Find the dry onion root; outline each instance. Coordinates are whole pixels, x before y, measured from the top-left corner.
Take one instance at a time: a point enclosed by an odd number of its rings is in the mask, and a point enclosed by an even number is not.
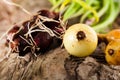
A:
[[[17,24],[10,30],[9,31],[7,35],[7,41],[9,45],[9,46],[12,50],[12,52],[16,52],[19,53],[20,56],[23,56],[29,52],[30,52],[36,55],[36,54],[41,53],[43,53],[52,48],[54,48],[61,44],[62,42],[62,36],[65,30],[64,25],[61,20],[60,17],[61,16],[57,13],[51,12],[47,10],[39,10],[37,14],[32,17],[33,18],[29,20],[24,22],[20,25],[17,25]]]

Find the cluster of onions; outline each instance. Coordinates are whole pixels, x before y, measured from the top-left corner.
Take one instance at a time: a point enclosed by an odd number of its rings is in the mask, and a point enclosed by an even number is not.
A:
[[[78,57],[84,57],[89,55],[93,53],[93,52],[96,48],[98,43],[98,38],[103,39],[101,40],[105,40],[106,43],[107,41],[107,45],[104,52],[105,52],[105,56],[106,60],[109,64],[116,65],[120,65],[120,58],[119,60],[120,56],[120,29],[115,29],[105,34],[98,34],[89,26],[85,24],[82,24],[78,23],[80,24],[75,24],[71,26],[67,29],[63,38],[63,41],[65,48],[69,53],[71,55]]]
[[[84,57],[89,55],[93,53],[93,52],[96,48],[97,47],[97,43],[98,41],[96,32],[89,26],[85,24],[75,24],[70,27],[65,32],[65,27],[63,23],[60,18],[60,16],[59,14],[54,12],[50,12],[49,10],[40,10],[37,14],[32,17],[32,19],[26,21],[19,25],[17,24],[13,25],[15,26],[10,30],[8,32],[7,37],[7,41],[9,45],[10,49],[11,47],[12,52],[18,52],[20,56],[24,56],[26,54],[30,52],[34,54],[43,53],[51,49],[51,45],[53,47],[57,47],[52,45],[56,44],[54,45],[59,44],[59,46],[62,42],[62,38],[63,39],[63,43],[66,49],[71,55],[79,57]],[[64,37],[63,35],[64,33]]]
[[[107,7],[106,4],[102,7],[105,7],[106,5],[106,9],[104,8],[99,12],[103,11],[103,14],[109,8],[108,6],[110,6],[110,10],[108,11],[111,11],[107,19],[104,19],[107,21],[103,21],[103,22],[92,28],[89,26],[85,24],[78,23],[71,26],[65,31],[65,27],[60,19],[61,17],[58,13],[52,12],[51,12],[48,10],[42,10],[38,11],[38,13],[32,17],[32,19],[26,21],[19,25],[17,24],[13,26],[13,28],[8,31],[7,36],[7,41],[11,51],[14,52],[18,52],[20,56],[23,56],[29,52],[33,53],[34,54],[43,53],[50,49],[54,47],[56,47],[55,43],[61,44],[63,38],[63,43],[65,47],[66,50],[72,55],[78,57],[84,57],[89,55],[93,53],[97,46],[98,42],[98,37],[106,39],[108,43],[106,48],[105,50],[105,54],[106,60],[109,64],[120,65],[120,58],[119,60],[120,54],[120,29],[116,29],[111,31],[106,34],[102,34],[98,35],[95,31],[95,30],[99,32],[99,30],[103,28],[106,23],[108,24],[113,21],[118,13],[119,9],[119,7],[116,7],[116,11],[114,11],[115,6],[114,3],[116,3],[112,0],[110,0],[110,4],[109,2],[107,2]],[[81,4],[83,7],[87,7],[89,9],[93,12],[95,16],[96,12],[83,1],[79,1],[73,0],[72,4],[71,1],[67,0],[66,1],[56,0],[58,1],[48,0],[52,3],[56,5],[55,1],[56,2],[58,2],[60,1],[59,5],[62,4],[61,8],[65,7],[67,4],[68,10],[69,11],[64,12],[66,15],[63,16],[63,21],[67,20],[67,16],[70,18],[70,15],[68,15],[71,11],[74,12],[75,8],[77,8],[75,3],[77,3],[79,4],[78,8],[79,8]],[[8,4],[12,4],[20,8],[22,7],[18,5],[13,3],[8,2],[5,0]],[[67,3],[71,3],[71,6],[73,7],[68,7]],[[29,12],[28,12],[22,8],[25,12],[29,14]],[[111,13],[115,13],[115,16],[111,17],[113,14]],[[106,3],[107,0],[104,0],[103,3]],[[96,20],[98,20],[98,16],[97,15]],[[85,15],[89,14],[90,13],[86,13]],[[90,1],[88,0],[88,2],[92,2]],[[84,19],[85,16],[83,18]],[[64,37],[63,35],[64,33]]]
[[[80,24],[82,23],[75,24],[71,26],[65,31],[65,26],[64,26],[62,21],[61,21],[59,13],[51,12],[48,10],[42,10],[32,17],[32,19],[26,21],[19,25],[17,24],[10,30],[8,32],[7,37],[7,41],[12,52],[18,52],[20,56],[23,56],[29,52],[33,53],[34,54],[43,53],[47,51],[52,48],[54,48],[59,45],[62,43],[62,38],[65,49],[70,53],[68,54],[78,57],[84,57],[90,55],[94,52],[97,47],[98,41],[98,37],[103,38],[105,38],[108,42],[107,46],[105,50],[105,54],[106,60],[109,64],[119,65],[120,63],[120,58],[119,60],[120,54],[120,29],[116,29],[111,31],[106,34],[100,34],[98,35],[93,28],[92,28],[86,24]],[[56,45],[57,43],[58,45]]]

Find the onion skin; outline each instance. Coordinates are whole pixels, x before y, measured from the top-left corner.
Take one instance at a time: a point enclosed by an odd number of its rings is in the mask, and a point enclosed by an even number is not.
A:
[[[106,34],[106,37],[108,41],[111,41],[116,39],[120,39],[120,29],[115,29],[111,31]]]
[[[34,38],[34,42],[35,41],[37,46],[40,48],[40,52],[45,52],[51,44],[53,41],[52,39],[54,38],[52,37],[47,33],[40,32],[42,33],[38,33]]]
[[[90,27],[88,25],[84,24],[77,24],[70,26],[66,31],[64,36],[63,39],[63,43],[65,47],[65,48],[69,53],[71,55],[78,57],[84,57],[89,55],[93,53],[92,52],[96,49],[97,45],[97,41],[98,41],[96,32]]]

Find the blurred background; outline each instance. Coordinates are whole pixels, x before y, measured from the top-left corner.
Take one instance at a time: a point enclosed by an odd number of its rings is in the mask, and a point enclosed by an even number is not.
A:
[[[18,23],[24,21],[29,18],[32,17],[21,10],[21,9],[13,5],[7,4],[4,0],[0,0],[0,36],[9,28],[16,23]],[[50,7],[50,2],[49,4],[48,0],[10,0],[17,4],[19,4],[19,5],[27,10],[32,14],[34,14],[41,9],[49,9]]]
[[[19,8],[13,5],[11,5],[4,1],[4,0],[0,0],[0,36],[10,27],[16,23],[19,23],[26,20],[27,18],[28,20],[31,16],[27,14],[22,10]],[[28,11],[32,14],[34,14],[41,9],[49,9],[57,5],[58,4],[52,5],[52,1],[53,2],[55,1],[54,0],[6,0],[7,1],[11,1],[19,5]],[[113,28],[117,28],[120,27],[120,14],[119,14],[114,22],[112,23],[111,22],[107,24],[112,24],[113,27]],[[70,9],[70,12],[66,10],[67,15],[65,14],[66,15],[62,17],[64,17],[68,16],[68,18],[69,18],[74,15],[73,12],[74,10],[74,13],[78,13],[77,12],[77,11],[75,12],[74,9],[75,11],[74,7],[71,11]],[[95,3],[97,7],[98,5],[100,9],[102,9],[101,6],[104,8],[106,7],[104,6],[102,1],[97,0],[95,1],[99,2],[99,6],[97,3]],[[101,20],[100,23],[103,19],[102,18],[108,15],[109,10],[109,8],[107,12],[107,10],[105,11],[103,16],[99,19]],[[84,10],[87,11],[87,12],[82,12],[82,16],[80,17],[84,16],[82,17],[86,16],[84,14],[88,12],[90,11],[88,10]],[[74,23],[72,22],[77,21],[73,19],[69,22],[67,23]],[[115,3],[116,1],[115,6],[116,4],[117,3],[120,2],[120,1],[116,2],[118,1],[113,0]],[[114,14],[112,14],[112,12],[111,10],[111,14],[115,16],[115,11],[113,11]],[[88,0],[86,0],[86,2],[91,2]],[[72,3],[71,5],[72,1],[68,6],[70,5],[71,7]],[[62,0],[55,0],[56,1],[58,1],[58,2]],[[79,16],[78,18],[78,22],[81,18],[79,20]],[[106,19],[105,21],[102,21],[106,23]],[[56,8],[60,8],[58,7],[60,6],[56,7]],[[94,8],[94,5],[90,5],[93,6]],[[112,19],[112,16],[111,17],[110,19]],[[67,14],[70,13],[69,15]],[[69,0],[65,0],[67,1]],[[102,0],[104,1],[106,0]],[[49,2],[51,1],[51,3]],[[67,7],[66,5],[65,7]],[[120,3],[119,4],[120,6]],[[76,8],[76,5],[75,6]]]

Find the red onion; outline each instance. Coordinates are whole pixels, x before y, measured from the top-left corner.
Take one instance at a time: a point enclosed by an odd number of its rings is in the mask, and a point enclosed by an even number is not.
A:
[[[34,54],[44,53],[45,52],[56,47],[62,43],[62,36],[65,30],[64,27],[65,27],[62,22],[60,18],[60,15],[58,13],[47,11],[49,10],[39,10],[37,14],[32,17],[33,18],[29,20],[24,22],[20,25],[17,25],[17,24],[8,32],[7,37],[8,45],[9,43],[11,50],[12,48],[12,52],[18,52],[20,56],[23,56],[29,52],[33,53]]]

